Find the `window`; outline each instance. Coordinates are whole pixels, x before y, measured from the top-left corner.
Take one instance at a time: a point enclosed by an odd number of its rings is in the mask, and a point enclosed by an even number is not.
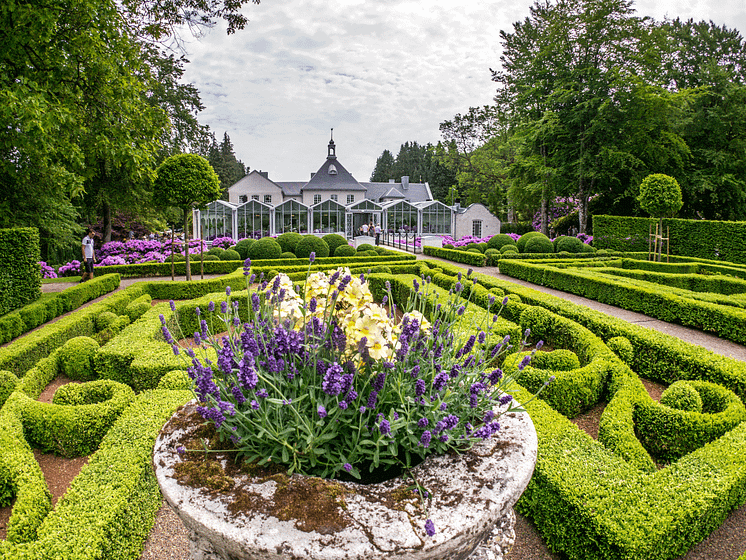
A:
[[[248,201],[248,196],[246,195],[240,195],[239,198],[239,203],[244,203]]]
[[[338,195],[336,194],[332,194],[330,197],[331,200],[337,202],[338,202]]]
[[[347,197],[347,203],[348,205],[354,202],[355,198],[354,194],[348,194]]]
[[[260,201],[259,200],[259,195],[252,195],[252,200]]]
[[[279,234],[287,232],[297,232],[303,234],[307,233],[308,225],[308,208],[304,205],[294,200],[288,200],[275,208],[274,233]]]
[[[422,234],[451,234],[451,209],[440,202],[436,202],[424,208],[422,212]]]
[[[477,238],[481,238],[482,236],[482,221],[480,220],[473,220],[472,223],[472,236]]]
[[[255,199],[241,206],[236,210],[237,218],[237,238],[253,238],[257,239],[270,235],[270,208]]]
[[[343,230],[345,226],[345,221],[346,211],[345,207],[338,203],[331,200],[328,200],[318,205],[314,206],[312,218],[313,228],[314,233],[330,233],[339,232]]]
[[[311,204],[317,204],[321,202],[321,196],[320,194],[317,194],[313,195],[313,203]]]
[[[409,203],[402,201],[389,206],[386,210],[386,227],[389,232],[399,232],[403,233],[416,232],[418,225],[418,209]]]
[[[272,195],[264,195],[264,203],[267,204],[271,204],[272,202]]]

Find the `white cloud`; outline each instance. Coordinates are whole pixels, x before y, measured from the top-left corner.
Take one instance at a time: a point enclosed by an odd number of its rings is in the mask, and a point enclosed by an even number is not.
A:
[[[340,160],[359,180],[367,180],[379,155],[385,149],[396,151],[404,141],[438,142],[439,123],[470,107],[490,103],[495,89],[488,69],[499,66],[500,29],[511,30],[512,23],[528,16],[530,3],[525,0],[348,0],[263,0],[259,6],[247,5],[246,12],[251,21],[246,29],[228,37],[222,28],[216,28],[203,39],[186,45],[190,61],[184,79],[197,85],[206,108],[199,120],[210,126],[219,138],[226,130],[232,139],[237,157],[252,168],[266,170],[275,180],[304,180],[323,163],[332,126]],[[725,8],[712,0],[665,2],[644,0],[638,3],[638,13],[662,19],[666,13],[711,20],[734,27],[746,23],[746,9]]]

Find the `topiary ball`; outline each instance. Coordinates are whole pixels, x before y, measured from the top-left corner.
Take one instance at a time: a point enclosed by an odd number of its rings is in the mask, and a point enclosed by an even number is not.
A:
[[[1,409],[7,399],[14,390],[18,383],[18,379],[11,371],[0,371],[0,407]]]
[[[341,245],[336,248],[333,257],[347,257],[354,256],[357,252],[355,248],[349,245],[345,244],[346,245]]]
[[[583,242],[576,237],[566,236],[559,236],[554,241],[554,249],[556,253],[563,252],[574,253],[578,253],[582,252],[582,248]]]
[[[618,336],[620,337],[613,337],[606,342],[607,347],[611,350],[627,365],[631,366],[634,358],[634,349],[630,341],[625,337]]]
[[[242,260],[240,254],[236,251],[232,249],[227,249],[218,257],[222,261],[231,261]]]
[[[245,260],[248,256],[249,248],[255,243],[256,239],[247,238],[249,239],[242,239],[237,242],[234,248],[240,255],[241,260]]]
[[[226,250],[221,247],[213,247],[207,251],[207,254],[215,255],[219,257]]]
[[[477,246],[483,254],[484,253],[485,253],[488,247],[488,244],[483,242],[484,243],[478,243]]]
[[[186,371],[182,370],[172,370],[164,375],[159,382],[157,388],[164,390],[188,390],[192,388],[192,381],[188,376]]]
[[[298,243],[303,237],[302,235],[296,232],[285,232],[277,237],[277,241],[280,245],[283,253],[290,252],[295,254],[295,250]]]
[[[499,250],[504,246],[510,244],[515,246],[515,242],[512,237],[506,234],[498,234],[491,237],[487,242],[488,248],[493,248]]]
[[[379,256],[379,253],[375,250],[370,250],[366,251],[361,251],[363,252],[358,251],[358,256],[362,256],[377,257]]]
[[[337,248],[343,245],[348,245],[347,240],[342,236],[338,234],[326,234],[322,238],[327,244],[329,248],[329,254],[334,255]]]
[[[466,252],[470,252],[480,254],[482,254],[482,252],[479,247],[475,246],[472,246],[468,248]]]
[[[541,234],[530,237],[527,241],[523,252],[530,254],[550,254],[554,252],[554,248],[552,243],[549,238]]]
[[[357,249],[358,252],[371,251],[375,251],[375,246],[366,243],[358,246]]]
[[[59,369],[61,373],[74,380],[80,380],[85,381],[95,379],[95,374],[93,364],[93,359],[99,348],[99,344],[93,339],[89,337],[81,336],[70,339],[66,342],[61,349],[58,355],[59,359]]]
[[[500,249],[500,253],[505,254],[511,252],[513,252],[518,253],[518,249],[517,245],[513,244],[505,244],[507,245],[503,245]]]
[[[219,261],[220,259],[218,256],[209,254],[207,254],[203,257],[203,261]]]
[[[314,235],[305,235],[297,244],[295,252],[296,257],[301,258],[309,258],[311,253],[315,253],[316,258],[321,258],[328,257],[330,253],[328,244],[321,238],[317,237]]]
[[[516,245],[520,253],[524,253],[526,244],[528,240],[536,236],[541,236],[546,237],[541,232],[535,231],[531,231],[524,234],[517,240]]]
[[[580,363],[576,354],[570,350],[566,349],[557,349],[550,352],[546,352],[541,350],[537,351],[531,362],[532,367],[555,371],[569,371],[580,368]]]
[[[97,332],[105,329],[112,325],[116,321],[118,316],[114,313],[109,311],[105,311],[97,315],[94,319],[94,324]]]
[[[296,257],[295,253],[291,252],[283,252],[280,257],[284,260],[292,260],[296,259]]]
[[[684,380],[673,383],[662,394],[659,403],[675,409],[694,412],[701,413],[703,405],[701,397],[699,393],[691,384]]]
[[[582,243],[581,248],[581,253],[596,253],[597,249],[594,247],[588,244]]]
[[[172,260],[172,256],[174,262],[185,262],[186,259],[184,255],[179,253],[176,253],[171,256],[169,256],[166,262],[170,262]]]
[[[253,260],[274,259],[279,259],[283,251],[276,239],[270,237],[266,237],[258,240],[249,247],[248,257]]]

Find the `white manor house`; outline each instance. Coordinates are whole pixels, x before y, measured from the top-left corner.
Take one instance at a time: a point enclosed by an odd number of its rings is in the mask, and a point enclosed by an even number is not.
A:
[[[463,209],[457,204],[452,207],[433,199],[428,183],[412,183],[405,175],[400,182],[358,182],[337,159],[334,138],[329,141],[327,159],[308,181],[278,182],[270,180],[268,172],[253,171],[228,188],[228,201],[216,200],[201,210],[195,210],[194,237],[208,239],[229,236],[236,240],[249,237],[258,238],[291,232],[320,234],[339,233],[349,239],[359,235],[363,223],[379,225],[385,233],[406,233],[424,237],[449,235],[456,239],[469,235],[484,237],[500,233],[500,222],[483,204],[473,204]]]

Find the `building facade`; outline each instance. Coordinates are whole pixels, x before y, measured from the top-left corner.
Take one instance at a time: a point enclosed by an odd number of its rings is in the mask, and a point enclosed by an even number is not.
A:
[[[266,171],[252,171],[228,189],[228,201],[214,201],[201,210],[195,210],[193,236],[206,239],[227,236],[237,239],[248,237],[258,238],[290,232],[323,234],[338,233],[350,239],[358,235],[363,224],[380,225],[384,231],[414,234],[421,236],[452,236],[457,239],[466,235],[472,235],[475,227],[487,234],[499,233],[500,221],[482,205],[473,205],[465,209],[450,207],[439,201],[434,200],[428,184],[411,182],[405,175],[398,184],[393,179],[386,183],[357,181],[338,160],[333,138],[329,142],[326,160],[307,182],[274,182]]]

